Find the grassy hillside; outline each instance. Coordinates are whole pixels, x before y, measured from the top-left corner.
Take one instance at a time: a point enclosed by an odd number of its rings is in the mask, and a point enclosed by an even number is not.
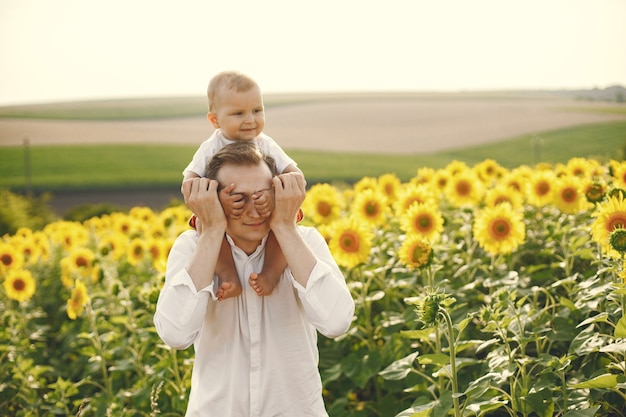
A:
[[[429,154],[399,155],[359,154],[287,150],[303,169],[310,184],[318,182],[353,182],[365,176],[378,176],[385,173],[395,173],[404,181],[413,177],[419,167],[442,168],[455,159],[472,165],[490,157],[509,169],[524,164],[532,165],[537,162],[563,163],[573,157],[585,157],[606,160],[613,158],[622,158],[626,140],[626,121],[583,126],[547,132],[537,136],[524,136],[490,144]],[[29,148],[15,147],[3,147],[0,156],[0,188],[7,188],[20,192],[30,187],[33,191],[66,191],[70,190],[147,188],[170,187],[179,183],[182,169],[188,162],[196,147],[189,145],[96,145],[74,146],[41,146]]]

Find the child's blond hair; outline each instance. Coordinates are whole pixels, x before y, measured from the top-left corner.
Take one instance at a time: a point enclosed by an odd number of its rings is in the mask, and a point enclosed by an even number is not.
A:
[[[214,76],[209,83],[207,90],[208,102],[209,110],[210,112],[214,111],[214,105],[220,94],[227,90],[234,90],[237,92],[246,92],[255,87],[258,87],[257,83],[250,77],[237,71],[224,71]]]

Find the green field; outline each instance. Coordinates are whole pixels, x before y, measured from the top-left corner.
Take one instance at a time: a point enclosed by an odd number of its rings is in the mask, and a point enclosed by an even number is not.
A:
[[[547,132],[536,136],[524,136],[490,144],[428,154],[405,155],[334,153],[317,151],[287,150],[304,171],[310,184],[321,182],[345,182],[352,183],[365,176],[378,176],[385,173],[394,173],[404,181],[413,177],[419,167],[442,168],[455,159],[472,165],[490,157],[509,169],[524,164],[531,165],[537,162],[562,163],[573,157],[588,157],[603,161],[622,158],[626,147],[626,121],[621,121],[583,126]],[[58,145],[60,146],[14,147],[0,147],[0,187],[19,192],[29,189],[36,192],[99,189],[140,189],[176,186],[181,179],[181,172],[197,148],[190,145]]]

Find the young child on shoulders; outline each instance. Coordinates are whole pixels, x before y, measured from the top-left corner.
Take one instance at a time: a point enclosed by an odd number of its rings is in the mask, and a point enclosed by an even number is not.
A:
[[[254,80],[244,74],[233,71],[224,71],[211,78],[207,92],[209,107],[207,118],[215,130],[209,138],[200,145],[192,160],[183,172],[183,182],[192,178],[204,176],[207,163],[216,152],[226,145],[235,141],[254,141],[263,153],[270,155],[276,162],[279,173],[301,172],[294,160],[290,158],[272,138],[263,133],[265,122],[264,106],[260,88]],[[278,282],[287,264],[274,235],[270,232],[268,237],[265,261],[263,271],[251,274],[247,281],[259,296],[266,296],[271,294]],[[241,295],[242,286],[235,268],[230,247],[224,238],[215,272],[220,280],[220,287],[216,295],[220,300]],[[248,201],[236,194],[232,194],[234,184],[223,184],[222,196],[230,196],[224,199],[229,207],[223,207],[227,216],[240,217]],[[251,198],[257,212],[264,217],[269,217],[273,209],[273,199],[268,190],[255,193]],[[192,216],[189,224],[195,228],[201,227]]]

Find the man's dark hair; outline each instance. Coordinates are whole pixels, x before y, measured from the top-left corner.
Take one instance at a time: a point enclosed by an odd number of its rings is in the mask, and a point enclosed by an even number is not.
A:
[[[247,166],[256,166],[263,162],[268,166],[273,176],[277,175],[277,171],[275,161],[271,156],[263,154],[258,147],[255,142],[247,141],[237,141],[225,146],[212,156],[207,165],[206,170],[206,176],[211,179],[217,179],[217,175],[219,171],[224,165]]]

